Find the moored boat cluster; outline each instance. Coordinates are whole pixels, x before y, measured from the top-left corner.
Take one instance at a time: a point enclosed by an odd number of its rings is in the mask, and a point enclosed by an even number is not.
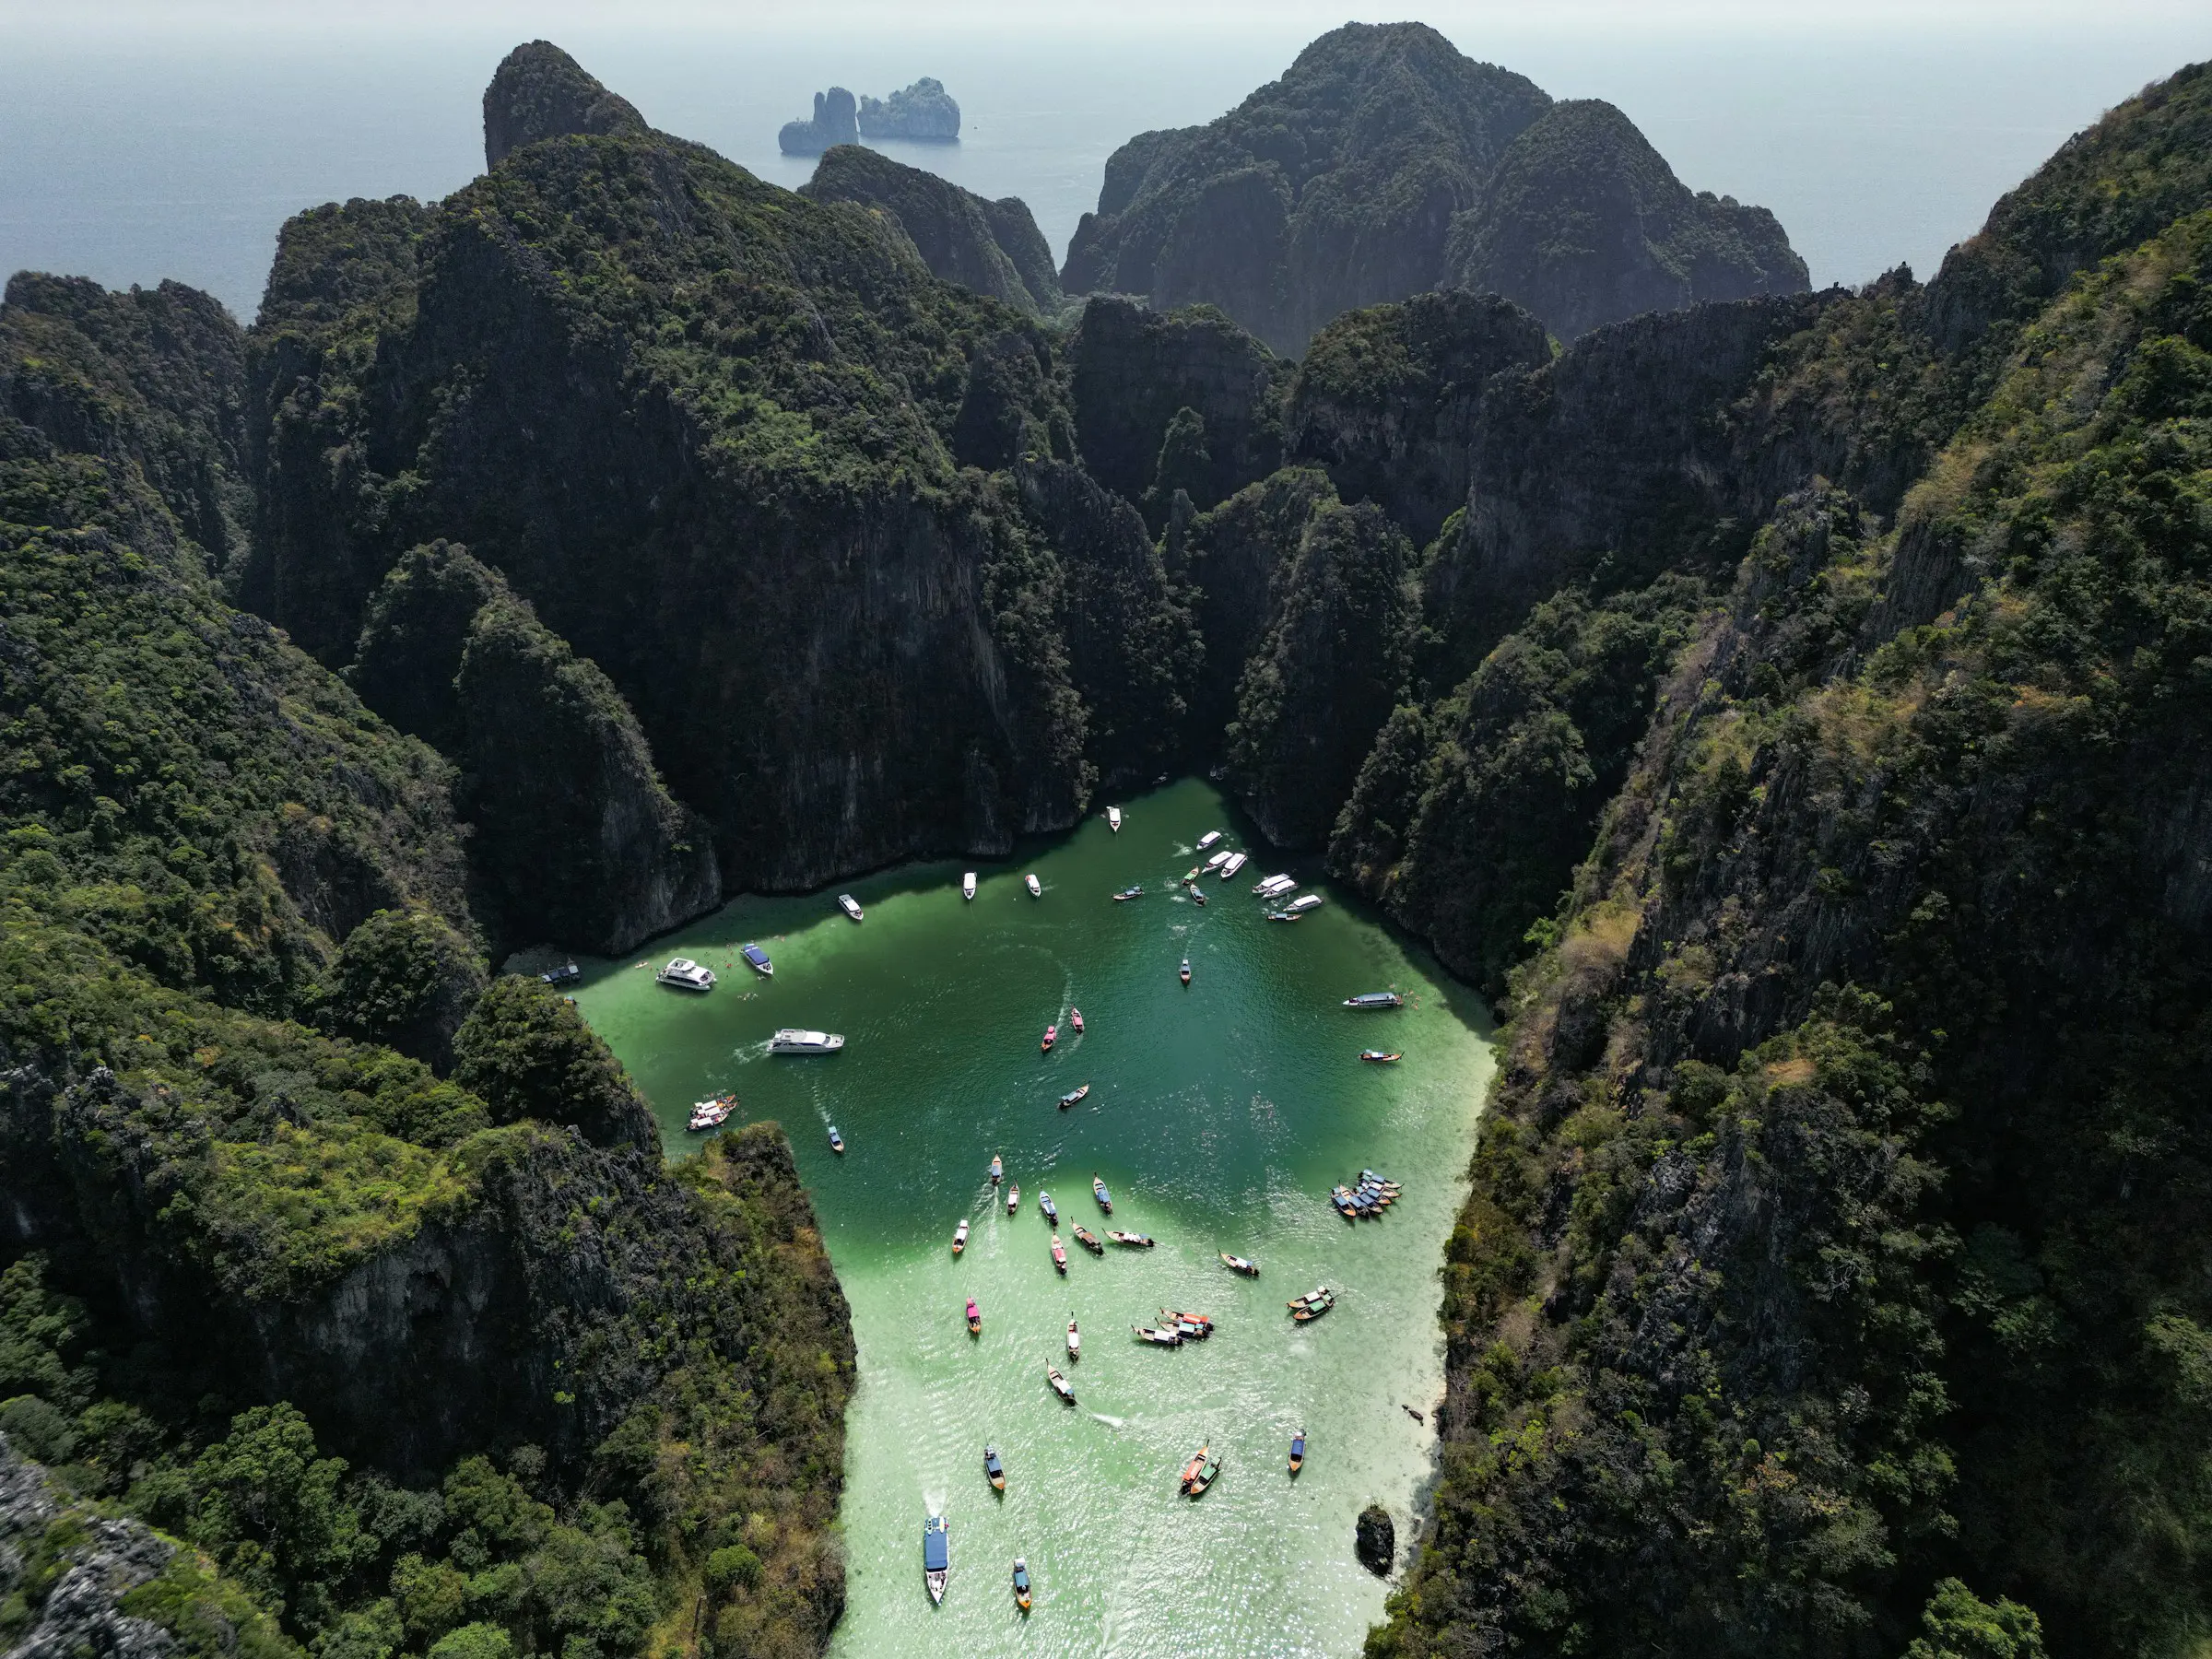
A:
[[[1053,1272],[1064,1278],[1069,1274],[1069,1252],[1062,1238],[1063,1223],[1084,1252],[1102,1261],[1111,1246],[1151,1252],[1158,1241],[1144,1231],[1109,1227],[1099,1231],[1063,1217],[1053,1195],[1040,1186],[1034,1194]],[[1140,1346],[1173,1350],[1210,1341],[1218,1327],[1213,1314],[1163,1306],[1149,1321],[1131,1324],[1133,1340]],[[1200,838],[1197,849],[1208,856],[1167,888],[1205,905],[1201,883],[1208,873],[1225,881],[1241,873],[1251,855],[1223,844],[1226,832],[1216,830]],[[1357,1184],[1335,1187],[1331,1202],[1347,1219],[1377,1216],[1400,1194],[1397,1185],[1364,1170]],[[1269,920],[1296,921],[1324,905],[1316,892],[1293,898],[1299,884],[1288,874],[1266,877],[1253,888]],[[945,1513],[934,1512],[924,1527],[924,1578],[933,1602],[944,1599],[950,1570],[949,1524]],[[1047,1389],[1068,1407],[1077,1404],[1077,1388],[1060,1363],[1075,1370],[1083,1356],[1079,1322],[1071,1310],[1065,1328],[1065,1360],[1043,1363]],[[1195,1500],[1218,1483],[1225,1460],[1208,1444],[1200,1446],[1177,1474],[1177,1491]],[[777,1031],[768,1046],[771,1053],[831,1054],[843,1048],[841,1035],[788,1027]],[[1070,1006],[1044,1026],[1038,1052],[1048,1065],[1086,1031],[1083,1014]],[[1335,1306],[1336,1292],[1323,1285],[1286,1304],[1291,1321],[1301,1328],[1325,1316]],[[661,971],[663,982],[686,990],[708,991],[715,982],[710,968],[680,957]],[[994,1155],[987,1172],[994,1199],[1003,1191],[1008,1218],[1019,1214],[1021,1190],[1002,1156]],[[998,1441],[982,1446],[983,1473],[994,1493],[1005,1493],[1013,1474]],[[694,1129],[717,1125],[738,1107],[734,1094],[701,1101],[691,1121]],[[1406,998],[1396,991],[1359,993],[1343,1001],[1348,1010],[1380,1010],[1404,1007]],[[966,1296],[961,1306],[966,1334],[978,1346],[985,1342],[983,1306],[977,1296]],[[1242,1277],[1258,1278],[1259,1262],[1227,1250],[1216,1253],[1223,1268]],[[1015,1559],[1016,1603],[1025,1613],[1031,1605],[1032,1586],[1025,1558]],[[1092,1193],[1101,1217],[1114,1215],[1114,1200],[1102,1174],[1092,1173]],[[1068,1111],[1091,1097],[1094,1085],[1085,1080],[1057,1096],[1058,1110]],[[1300,1429],[1290,1442],[1287,1471],[1296,1477],[1307,1456],[1307,1435]],[[963,1216],[952,1232],[951,1255],[964,1256],[975,1221]],[[765,950],[748,943],[743,958],[764,980],[774,972]],[[1363,1063],[1392,1064],[1403,1058],[1398,1052],[1367,1048],[1359,1054]],[[853,895],[840,894],[837,906],[857,924],[865,918]],[[1124,904],[1145,895],[1145,885],[1133,882],[1111,895]],[[1177,963],[1177,977],[1188,988],[1196,975],[1188,954]],[[1033,900],[1045,897],[1041,878],[1031,870],[1022,882]],[[976,897],[977,877],[970,871],[960,880],[963,900]],[[828,1130],[835,1152],[846,1149],[838,1129]]]

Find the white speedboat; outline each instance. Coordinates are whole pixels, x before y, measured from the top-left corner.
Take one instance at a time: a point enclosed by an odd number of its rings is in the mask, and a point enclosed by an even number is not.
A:
[[[961,888],[964,900],[972,901],[977,892],[977,874],[971,871],[964,874],[962,880]]]
[[[670,960],[656,976],[659,982],[681,988],[703,993],[712,989],[715,982],[715,976],[712,971],[689,959],[678,957]]]
[[[840,1052],[846,1041],[842,1035],[813,1030],[787,1028],[776,1030],[771,1040],[771,1053],[781,1054],[826,1054]]]
[[[1248,855],[1241,851],[1232,854],[1221,865],[1219,872],[1220,877],[1225,880],[1234,877],[1244,865],[1248,860]]]
[[[1206,860],[1202,868],[1208,872],[1222,870],[1232,854],[1226,850],[1215,853]]]
[[[1320,907],[1324,902],[1323,897],[1316,894],[1306,894],[1292,901],[1287,908],[1289,913],[1300,914]]]
[[[1107,810],[1106,817],[1112,830],[1117,834],[1122,826],[1122,812],[1118,806],[1110,806]]]
[[[1038,877],[1033,872],[1025,876],[1025,884],[1031,897],[1036,900],[1041,897],[1041,885]]]
[[[864,912],[857,900],[849,893],[838,895],[837,902],[850,919],[857,923],[864,921]]]
[[[1292,890],[1297,885],[1294,879],[1287,874],[1278,874],[1265,878],[1252,888],[1253,893],[1265,899],[1274,899]]]
[[[1223,832],[1218,830],[1206,833],[1199,839],[1196,844],[1197,850],[1203,851],[1212,846],[1222,839]]]
[[[742,948],[740,954],[749,966],[764,977],[772,977],[772,963],[765,951],[756,943],[747,943]]]

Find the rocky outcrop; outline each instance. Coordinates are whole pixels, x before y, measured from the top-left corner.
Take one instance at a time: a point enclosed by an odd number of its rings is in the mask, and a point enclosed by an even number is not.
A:
[[[1446,537],[1428,581],[1430,618],[1445,644],[1437,678],[1453,684],[1542,597],[1569,582],[1602,572],[1607,589],[1641,586],[1666,569],[1724,573],[1741,557],[1752,528],[1787,491],[1806,482],[1820,464],[1820,449],[1751,460],[1758,434],[1732,415],[1768,354],[1818,316],[1823,300],[1809,295],[1648,315],[1596,331],[1542,369],[1504,374],[1488,383],[1476,416],[1465,517],[1457,535]]]
[[[1435,29],[1410,24],[1347,25],[1312,42],[1285,75],[1206,126],[1139,135],[1110,159],[1097,209],[1078,222],[1061,279],[1068,292],[1115,291],[1145,296],[1159,310],[1199,301],[1218,306],[1277,350],[1295,354],[1337,313],[1458,283],[1500,291],[1531,309],[1562,337],[1653,307],[1805,288],[1806,274],[1770,213],[1687,191],[1623,115],[1602,103],[1556,105],[1524,76],[1465,58]]]
[[[206,1623],[197,1634],[203,1641],[236,1643],[241,1633],[227,1613],[245,1612],[261,1644],[271,1641],[265,1619],[232,1587],[230,1595],[244,1606],[223,1607],[210,1595],[131,1598],[131,1593],[154,1583],[179,1556],[178,1547],[136,1521],[110,1518],[69,1496],[65,1488],[0,1434],[0,1594],[12,1616],[6,1630],[6,1659],[169,1659],[183,1647],[175,1631],[180,1613]],[[124,1609],[132,1599],[168,1616],[160,1621]]]
[[[463,543],[622,694],[672,794],[707,818],[725,886],[791,888],[923,853],[1004,849],[1016,835],[1072,821],[1085,788],[1082,699],[1070,696],[1066,641],[1037,621],[1056,616],[1060,560],[1024,520],[1019,493],[959,469],[960,453],[1004,466],[1031,447],[1072,460],[1076,441],[1043,336],[1012,335],[1004,308],[938,281],[860,211],[778,191],[697,147],[648,134],[533,147],[423,218],[411,239],[363,271],[349,311],[308,281],[287,281],[265,312],[267,480],[258,594],[298,639],[343,664],[359,638],[370,594],[406,547],[441,537]],[[335,226],[313,218],[285,266],[351,257]],[[581,273],[610,258],[632,272],[623,298]]]
[[[859,100],[857,122],[860,135],[864,138],[935,142],[958,142],[961,111],[939,80],[925,76],[883,100],[864,94]]]
[[[572,135],[637,134],[648,129],[636,108],[604,87],[561,49],[541,39],[517,47],[501,61],[483,97],[486,167],[497,167],[512,150],[547,138]]]
[[[788,122],[778,132],[779,149],[785,155],[820,155],[834,146],[858,144],[860,135],[853,93],[841,87],[832,87],[826,92],[816,92],[812,118]]]
[[[1371,502],[1349,508],[1331,500],[1316,503],[1280,573],[1280,596],[1269,629],[1253,648],[1239,685],[1236,719],[1226,734],[1230,780],[1269,841],[1299,850],[1324,843],[1378,732],[1406,688],[1420,615],[1413,551],[1403,533]]]
[[[1432,540],[1447,517],[1466,504],[1478,406],[1491,377],[1512,369],[1531,372],[1551,360],[1544,325],[1525,311],[1495,296],[1449,291],[1347,313],[1316,335],[1288,389],[1284,414],[1285,460],[1322,465],[1346,501],[1376,500],[1419,547]]]
[[[1183,511],[1171,516],[1162,541],[1171,573],[1187,594],[1204,645],[1203,664],[1192,701],[1192,730],[1196,742],[1217,747],[1237,712],[1238,685],[1256,645],[1273,626],[1282,599],[1282,577],[1316,511],[1337,499],[1327,477],[1315,467],[1285,468],[1242,489],[1205,514]]]
[[[1175,489],[1181,487],[1201,511],[1277,469],[1281,453],[1280,392],[1290,368],[1228,318],[1204,308],[1164,315],[1122,299],[1094,298],[1086,306],[1065,346],[1069,395],[1082,456],[1091,473],[1111,490],[1145,504],[1155,528],[1162,523]],[[1167,444],[1171,427],[1186,409],[1182,441],[1171,449]]]
[[[1079,221],[1062,276],[1067,290],[1142,294],[1160,310],[1200,301],[1218,306],[1280,352],[1297,353],[1316,330],[1340,312],[1402,297],[1438,285],[1450,216],[1477,201],[1483,182],[1509,144],[1550,101],[1525,77],[1465,59],[1433,29],[1419,24],[1349,25],[1325,34],[1304,50],[1283,76],[1206,126],[1140,135],[1110,160],[1097,211]]]
[[[1032,313],[1052,314],[1061,304],[1061,291],[1043,241],[1026,205],[1014,197],[992,203],[935,176],[853,144],[829,148],[801,194],[821,202],[854,202],[877,214],[909,239],[932,274]]]
[[[1379,1505],[1370,1505],[1358,1515],[1355,1530],[1355,1555],[1362,1566],[1379,1577],[1387,1577],[1394,1562],[1395,1553],[1394,1525],[1389,1512]]]
[[[720,904],[721,888],[709,827],[668,794],[632,712],[603,673],[546,629],[500,578],[460,547],[442,542],[414,549],[395,566],[371,599],[350,677],[372,708],[441,748],[459,768],[457,808],[474,829],[470,850],[475,879],[503,940],[512,945],[541,942],[612,956]]]
[[[1470,290],[1505,295],[1541,318],[1559,339],[1571,340],[1599,324],[1646,312],[1677,310],[1700,302],[1800,292],[1808,288],[1807,270],[1771,211],[1687,188],[1624,113],[1600,100],[1555,103],[1508,147],[1477,205],[1454,216],[1445,253],[1446,279]]]

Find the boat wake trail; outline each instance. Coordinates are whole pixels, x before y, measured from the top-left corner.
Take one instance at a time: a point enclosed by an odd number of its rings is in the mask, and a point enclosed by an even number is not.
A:
[[[768,1058],[771,1040],[764,1039],[755,1043],[742,1045],[732,1051],[732,1059],[736,1063],[742,1065]]]
[[[1089,1413],[1093,1419],[1103,1424],[1112,1429],[1120,1430],[1127,1427],[1127,1419],[1096,1412]]]

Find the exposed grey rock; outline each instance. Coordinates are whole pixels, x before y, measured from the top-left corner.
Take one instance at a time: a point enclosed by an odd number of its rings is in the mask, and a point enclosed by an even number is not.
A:
[[[795,120],[785,124],[779,133],[779,147],[785,155],[818,155],[836,145],[858,143],[859,135],[853,95],[844,88],[835,87],[814,95],[814,112],[811,120]]]
[[[1360,1512],[1356,1524],[1355,1553],[1361,1564],[1378,1576],[1388,1576],[1394,1559],[1394,1526],[1389,1512],[1379,1505],[1371,1505]]]
[[[487,167],[495,167],[515,148],[552,136],[646,132],[647,124],[636,108],[590,76],[566,52],[546,41],[535,41],[517,47],[502,60],[483,97]]]
[[[66,1547],[59,1557],[65,1568],[36,1608],[33,1621],[4,1659],[166,1659],[178,1646],[171,1634],[147,1620],[122,1613],[119,1605],[125,1593],[158,1577],[175,1553],[174,1547],[137,1522],[85,1515],[84,1540]],[[0,1435],[0,1592],[11,1591],[21,1581],[25,1548],[68,1506],[41,1466],[20,1457],[5,1435]]]
[[[859,100],[858,124],[861,135],[872,139],[898,139],[930,142],[958,142],[960,124],[960,108],[936,78],[924,76],[883,100],[864,95]]]

